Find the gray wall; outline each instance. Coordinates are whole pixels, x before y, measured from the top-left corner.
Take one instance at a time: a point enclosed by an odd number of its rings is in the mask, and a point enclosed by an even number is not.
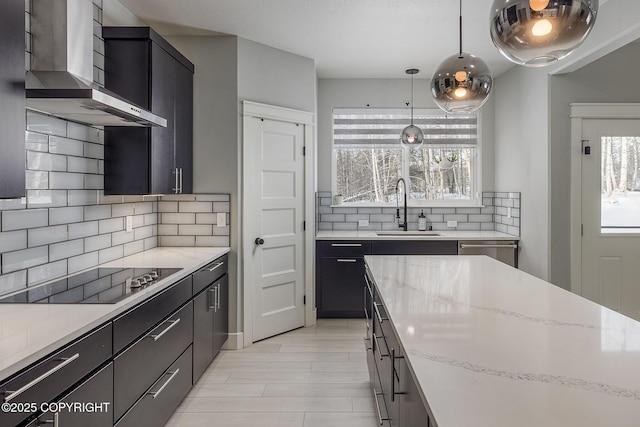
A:
[[[318,189],[322,191],[331,191],[332,125],[332,108],[337,107],[353,108],[366,107],[406,108],[406,102],[411,101],[411,83],[408,77],[394,79],[318,79],[318,141],[317,148],[318,178]],[[487,191],[493,190],[493,141],[494,137],[493,116],[493,102],[491,98],[482,109],[483,176],[482,190]],[[414,108],[437,108],[429,91],[430,75],[428,79],[414,79]],[[518,187],[513,187],[508,191],[519,191]],[[399,75],[403,74],[404,70],[399,70]]]
[[[568,289],[570,285],[569,263],[570,229],[570,182],[571,164],[570,140],[571,134],[569,113],[570,103],[579,102],[599,103],[616,102],[640,102],[640,87],[634,84],[624,84],[622,80],[615,76],[623,76],[631,70],[638,70],[640,66],[640,43],[632,43],[619,49],[573,73],[551,76],[549,81],[550,105],[549,113],[550,133],[550,154],[551,198],[551,213],[550,217],[551,237],[550,252],[551,256],[550,275],[552,282]]]
[[[548,280],[549,247],[549,185],[548,102],[548,77],[545,69],[534,69],[523,67],[514,67],[496,79],[494,91],[495,119],[495,191],[509,192],[515,189],[522,193],[521,220],[521,251],[519,261],[519,268],[544,280]]]
[[[242,185],[242,167],[241,160],[242,138],[241,101],[247,100],[312,112],[316,111],[316,84],[315,65],[313,60],[238,37],[196,36],[166,37],[171,43],[195,64],[194,95],[194,193],[226,192],[230,194],[231,211],[230,222],[231,243],[230,264],[230,332],[243,332],[243,286],[241,253]]]

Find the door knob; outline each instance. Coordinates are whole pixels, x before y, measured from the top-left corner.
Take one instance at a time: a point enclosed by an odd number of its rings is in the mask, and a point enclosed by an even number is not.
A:
[[[264,239],[258,237],[258,238],[255,239],[255,244],[258,245],[263,245],[264,243]]]

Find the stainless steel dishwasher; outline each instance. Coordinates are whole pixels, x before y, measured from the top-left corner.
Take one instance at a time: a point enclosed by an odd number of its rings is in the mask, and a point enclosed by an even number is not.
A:
[[[518,267],[518,240],[496,241],[477,241],[458,241],[458,255],[486,255],[516,268]]]

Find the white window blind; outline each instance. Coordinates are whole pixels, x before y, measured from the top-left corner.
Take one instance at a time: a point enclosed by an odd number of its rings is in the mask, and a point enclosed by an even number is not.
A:
[[[400,146],[400,136],[403,129],[411,123],[411,109],[360,109],[334,108],[333,113],[333,122],[334,144],[335,148],[382,147]],[[477,145],[477,116],[473,114],[465,115],[447,115],[439,109],[414,109],[413,118],[414,125],[418,126],[424,133],[424,144],[434,146],[444,146],[468,147]]]

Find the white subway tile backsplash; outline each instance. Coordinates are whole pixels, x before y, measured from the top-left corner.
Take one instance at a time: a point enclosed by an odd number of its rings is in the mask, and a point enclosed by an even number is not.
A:
[[[106,249],[99,250],[99,263],[103,263],[115,260],[124,257],[124,247],[121,245],[118,246],[114,246]]]
[[[196,236],[158,236],[158,240],[159,246],[195,246],[196,240]]]
[[[195,223],[195,213],[160,213],[160,223],[186,224],[191,224]]]
[[[84,244],[82,239],[78,239],[74,240],[71,240],[64,242],[49,245],[49,261],[55,261],[72,257],[78,255],[82,254],[84,251]]]
[[[99,138],[98,134],[102,131],[96,128],[72,122],[67,122],[67,136],[74,139],[89,142],[98,142]]]
[[[26,131],[25,134],[25,140],[26,144],[25,146],[26,150],[30,151],[47,152],[49,148],[49,136],[41,133]]]
[[[139,215],[144,214],[148,214],[153,213],[153,207],[154,203],[149,201],[147,202],[139,202],[134,204],[134,214]]]
[[[26,288],[27,284],[27,279],[26,281],[27,274],[27,270],[21,270],[16,272],[8,274],[4,274],[0,276],[0,294],[4,294],[13,292],[22,289]]]
[[[42,208],[47,208],[67,206],[68,196],[67,190],[27,190],[27,208],[31,209]]]
[[[158,227],[158,234],[162,236],[171,236],[178,235],[178,225],[176,224],[159,224]]]
[[[100,190],[104,188],[104,183],[103,176],[101,175],[85,174],[84,177],[84,187],[85,189],[89,189]]]
[[[98,203],[98,191],[94,190],[68,190],[68,197],[67,202],[69,206],[76,206],[93,205]]]
[[[94,206],[83,206],[84,212],[84,219],[87,221],[104,219],[112,217],[111,216],[112,205],[98,205]]]
[[[147,238],[153,236],[153,226],[142,226],[144,227],[135,228],[133,231],[135,240],[138,240]]]
[[[27,169],[31,170],[52,171],[67,171],[67,157],[63,155],[51,154],[44,152],[27,151]]]
[[[60,136],[65,137],[67,136],[67,122],[57,118],[33,112],[34,111],[27,110],[27,130],[40,133]]]
[[[69,239],[74,239],[86,237],[96,235],[98,234],[98,221],[87,221],[89,222],[76,223],[68,225],[68,229]]]
[[[230,203],[228,202],[213,202],[213,211],[216,212],[230,212]]]
[[[213,206],[213,202],[179,202],[178,207],[178,212],[184,213],[189,212],[212,212]],[[225,212],[227,210],[219,210]],[[223,202],[216,202],[219,203],[225,203]]]
[[[0,199],[0,211],[11,210],[19,210],[27,208],[26,202],[26,198],[15,199]],[[1,219],[0,220],[1,225]],[[0,217],[1,218],[1,214]]]
[[[16,231],[0,232],[0,253],[2,253],[19,250],[27,248],[27,230],[18,230]]]
[[[230,235],[230,231],[229,226],[221,227],[217,226],[213,226],[213,230],[212,231],[213,235],[221,235],[228,236]]]
[[[214,202],[221,201],[230,201],[230,195],[228,194],[197,194],[196,197],[196,201],[210,201]]]
[[[27,275],[28,279],[28,286],[29,286],[64,276],[67,274],[67,260],[64,259],[28,269]]]
[[[55,172],[49,172],[49,185],[51,189],[66,189],[70,190],[83,189],[84,187],[84,175],[79,173]],[[71,197],[70,193],[68,197]]]
[[[68,272],[69,274],[84,270],[95,266],[99,264],[98,252],[90,252],[82,255],[77,256],[68,258]]]
[[[27,229],[28,237],[28,246],[31,247],[41,246],[68,240],[67,225],[56,225],[58,226],[53,226],[38,228]]]
[[[67,155],[72,156],[83,156],[83,146],[85,144],[81,141],[65,138],[57,136],[51,136],[49,139],[49,152],[51,153]]]
[[[95,251],[109,247],[112,243],[112,234],[102,234],[96,236],[88,237],[84,239],[84,244],[85,252],[91,252]]]
[[[144,251],[144,240],[137,240],[139,241],[134,241],[123,245],[123,252],[124,256],[128,256],[136,253]]]
[[[48,225],[48,211],[45,209],[33,209],[29,210],[3,211],[2,214],[2,231],[8,231],[40,227]]]
[[[202,247],[221,247],[230,246],[229,236],[195,236],[195,246]]]
[[[83,221],[83,207],[64,207],[60,208],[49,208],[49,225],[65,224],[74,223],[78,223]]]
[[[99,221],[99,234],[112,233],[118,231],[124,230],[124,218],[120,217],[113,218],[100,220]]]
[[[67,159],[67,170],[70,172],[84,173],[97,174],[99,173],[99,161],[95,159],[91,159],[82,157],[77,157],[69,156]]]
[[[147,215],[154,220],[155,220],[156,216],[155,214],[149,214],[145,215],[135,215],[133,217],[133,228],[137,228],[145,225],[145,220],[145,216],[148,216]],[[153,225],[151,222],[150,223],[146,225]]]
[[[196,213],[196,219],[195,223],[198,224],[217,224],[217,215],[213,213]]]
[[[191,236],[202,235],[213,235],[213,225],[201,225],[183,224],[178,226],[178,235],[187,235]]]
[[[49,189],[49,172],[45,171],[26,170],[25,176],[26,180],[25,185],[26,189]]]
[[[165,213],[163,212],[173,213],[178,212],[178,202],[176,201],[164,201],[164,200],[158,202],[158,212]]]
[[[5,253],[2,256],[2,274],[4,274],[19,270],[27,269],[31,267],[44,264],[48,262],[48,246],[42,246],[40,247],[32,248],[23,250]]]
[[[132,203],[127,203],[123,204],[113,204],[112,207],[111,213],[113,217],[121,217],[130,215],[134,215],[134,204]]]
[[[120,245],[134,241],[134,232],[121,231],[119,232],[112,233],[112,239],[111,241],[112,245]]]
[[[154,225],[158,223],[158,215],[156,214],[144,214],[146,215],[142,215],[144,225]]]

